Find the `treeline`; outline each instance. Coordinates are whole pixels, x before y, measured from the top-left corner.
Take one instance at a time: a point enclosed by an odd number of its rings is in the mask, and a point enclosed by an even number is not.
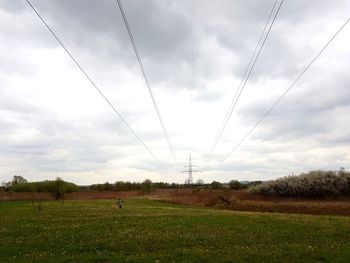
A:
[[[2,190],[9,192],[27,192],[38,193],[45,192],[52,193],[57,199],[63,197],[65,193],[75,192],[80,190],[79,187],[75,184],[65,181],[58,177],[56,180],[49,180],[34,182],[29,182],[21,176],[14,176],[12,181],[6,182],[2,184]]]
[[[267,195],[298,197],[318,197],[333,196],[350,195],[350,173],[341,168],[339,171],[324,171],[320,170],[316,171],[312,171],[298,175],[289,176],[266,182],[251,188],[251,191],[255,193]]]
[[[60,182],[56,180],[54,181],[47,180],[45,181],[35,182],[31,182],[14,185],[9,188],[9,191],[16,192],[44,192],[57,193],[60,189],[61,187],[63,192],[68,193],[72,192],[79,191],[79,186],[76,185],[72,183],[64,181],[63,180]]]
[[[143,191],[147,190],[148,191],[154,189],[181,189],[185,188],[196,189],[220,189],[227,188],[235,190],[244,189],[257,185],[261,183],[260,181],[254,182],[242,183],[236,180],[232,180],[228,183],[223,183],[216,181],[210,182],[212,183],[207,184],[203,182],[191,184],[168,183],[162,182],[153,182],[149,179],[142,182],[129,182],[119,181],[112,183],[107,182],[103,184],[94,184],[89,186],[85,186],[81,187],[81,190],[89,191]]]
[[[252,181],[240,182],[237,180],[231,180],[227,183],[221,183],[217,181],[213,181],[210,185],[210,188],[215,189],[230,188],[228,189],[234,190],[247,189],[253,187],[262,183],[261,181]]]
[[[48,192],[53,194],[57,199],[67,193],[81,191],[138,191],[149,192],[156,189],[185,189],[183,188],[192,189],[230,189],[235,190],[244,189],[256,185],[262,182],[250,182],[242,183],[236,180],[232,180],[227,183],[222,183],[217,181],[213,181],[210,183],[204,183],[204,181],[200,179],[194,184],[187,184],[159,182],[152,182],[151,180],[147,179],[142,182],[129,182],[119,181],[112,183],[107,182],[102,184],[94,184],[86,186],[79,186],[73,183],[67,182],[58,177],[56,180],[49,180],[37,182],[29,182],[21,176],[15,175],[11,181],[7,182],[3,182],[0,188],[1,191],[14,192]]]
[[[95,184],[88,186],[83,186],[82,185],[81,190],[102,191],[149,191],[153,189],[170,189],[183,188],[186,186],[182,184],[171,183],[157,182],[152,182],[151,180],[147,179],[146,181],[140,182],[118,181],[114,183],[111,183],[107,182],[103,184]]]

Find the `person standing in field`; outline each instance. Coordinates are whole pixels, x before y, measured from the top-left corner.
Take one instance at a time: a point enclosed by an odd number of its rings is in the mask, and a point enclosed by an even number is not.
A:
[[[121,198],[118,198],[117,202],[117,206],[119,207],[120,210],[122,208],[122,204],[123,202]]]

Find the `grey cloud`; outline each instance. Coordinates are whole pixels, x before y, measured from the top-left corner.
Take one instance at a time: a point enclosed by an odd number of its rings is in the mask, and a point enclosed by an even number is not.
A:
[[[132,47],[117,5],[115,1],[48,1],[44,2],[34,1],[34,4],[65,44],[87,68],[94,68],[93,64],[103,68],[107,68],[114,64],[119,63],[134,67],[135,72],[141,75]],[[141,55],[152,83],[176,82],[175,78],[185,85],[188,81],[187,65],[183,69],[180,64],[189,64],[191,60],[191,30],[188,26],[189,22],[187,16],[178,10],[168,9],[162,2],[148,1],[124,1],[124,8],[126,13]],[[34,22],[33,25],[37,28],[42,27],[32,11],[28,10],[27,12],[32,12]],[[48,34],[46,38],[50,39],[49,32]]]
[[[329,72],[329,74],[321,76],[317,74],[315,80],[315,73],[317,70],[309,73],[309,75],[300,80],[296,87],[290,91],[287,95],[264,122],[261,126],[266,127],[265,132],[270,134],[269,139],[281,137],[284,138],[290,136],[296,137],[306,135],[312,136],[321,133],[325,134],[333,131],[340,127],[346,126],[346,119],[350,97],[348,86],[350,79],[348,75],[341,72],[335,73]],[[270,107],[279,95],[272,98],[259,98],[252,104],[245,105],[238,110],[238,119],[243,123],[253,126]],[[280,95],[289,86],[288,85],[281,90]],[[340,137],[343,129],[341,127],[338,131]],[[260,133],[265,129],[261,127],[257,133]],[[254,139],[258,135],[253,135]]]
[[[62,50],[25,2],[21,0],[0,0],[0,7],[4,23],[0,25],[0,132],[1,154],[22,159],[30,166],[37,167],[42,171],[72,171],[81,172],[105,168],[111,160],[122,160],[131,155],[137,155],[139,159],[126,165],[140,170],[165,172],[172,164],[166,161],[157,167],[141,154],[144,150],[126,128],[107,108],[104,114],[71,120],[63,119],[39,105],[30,105],[21,87],[11,90],[11,82],[20,79],[28,80],[40,77],[32,68],[26,66],[37,59],[31,56],[33,51]],[[149,78],[156,92],[174,94],[180,91],[196,89],[193,100],[197,103],[208,103],[208,108],[217,106],[227,94],[218,89],[213,89],[208,85],[224,79],[234,79],[234,83],[239,82],[274,1],[208,1],[196,1],[196,42],[192,44],[193,30],[192,1],[151,1],[123,0],[123,4]],[[348,88],[350,81],[347,71],[349,60],[335,55],[330,49],[323,57],[326,64],[316,64],[242,147],[241,151],[251,153],[251,160],[237,165],[232,157],[221,169],[226,172],[235,171],[242,173],[249,169],[253,174],[274,175],[292,168],[297,171],[314,167],[321,164],[320,160],[300,163],[302,159],[309,160],[314,153],[290,153],[296,160],[276,156],[285,147],[290,147],[289,142],[304,146],[303,151],[313,148],[345,148],[349,142],[348,118],[350,93]],[[111,0],[43,1],[33,0],[33,3],[77,59],[113,102],[123,102],[123,90],[135,90],[135,96],[145,96],[143,101],[154,112],[148,94],[138,94],[136,87],[124,83],[128,73],[132,79],[143,81],[141,73],[116,2]],[[323,36],[323,29],[339,25],[348,14],[349,1],[316,0],[308,1],[285,1],[246,89],[250,90],[243,94],[234,114],[243,128],[251,127],[269,107],[274,100],[298,74],[317,51],[316,45]],[[150,113],[130,102],[118,107],[137,132],[155,151],[163,153],[164,140],[160,127],[137,127],[139,120],[147,119]],[[192,50],[193,46],[196,75],[199,85],[194,86],[192,76]],[[255,143],[279,145],[268,150],[250,146]],[[188,152],[189,146],[176,144],[175,149]],[[331,153],[328,161],[338,165],[337,156]],[[213,112],[202,112],[207,118],[209,128]],[[253,154],[265,154],[265,158],[257,161]],[[181,138],[182,134],[169,130],[170,135]],[[165,119],[167,123],[177,121],[180,126],[184,121]],[[335,60],[340,66],[331,65],[327,62]],[[57,77],[65,78],[61,72],[57,72]],[[223,157],[219,152],[214,158]],[[49,61],[47,67],[55,67]],[[20,132],[27,136],[21,139]],[[251,93],[254,99],[247,97]],[[197,146],[190,147],[195,151]]]
[[[123,1],[131,26],[147,71],[153,84],[161,84],[163,89],[174,85],[166,85],[167,81],[183,88],[191,88],[191,64],[193,24],[189,15],[191,11],[191,3],[184,1],[172,8],[166,8],[173,2],[169,1]],[[107,67],[114,63],[121,63],[133,66],[136,73],[140,74],[119,10],[115,1],[81,1],[34,1],[34,3],[50,21],[53,27],[57,29],[58,33],[83,63],[87,67],[93,69],[97,65],[102,68]],[[239,78],[242,74],[272,5],[274,1],[258,1],[246,3],[246,1],[225,1],[215,4],[210,1],[197,1],[198,41],[204,40],[200,37],[210,36],[214,37],[227,54],[232,54],[235,59],[232,63],[232,73]],[[332,1],[307,1],[286,2],[283,6],[263,53],[252,76],[251,81],[261,77],[285,75],[290,76],[298,70],[297,66],[310,50],[296,50],[292,44],[286,38],[289,34],[283,30],[292,26],[302,27],[302,23],[307,23],[308,17],[318,17],[317,20],[322,20],[323,14],[329,10],[339,11],[346,7],[346,1],[338,2],[336,6]],[[204,78],[220,75],[220,71],[216,70],[215,54],[207,58],[202,57],[201,51],[197,49],[196,54],[199,63],[200,75]],[[19,9],[26,10],[22,1],[13,1],[14,4],[3,4],[5,8],[11,5],[11,11]],[[34,25],[37,31],[41,26],[37,21]],[[45,35],[41,34],[40,40],[44,39]]]

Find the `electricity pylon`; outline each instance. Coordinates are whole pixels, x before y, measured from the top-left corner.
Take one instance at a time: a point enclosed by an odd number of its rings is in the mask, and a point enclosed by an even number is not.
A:
[[[189,158],[189,164],[184,166],[184,167],[188,167],[188,169],[184,171],[181,172],[184,173],[188,173],[188,177],[185,182],[185,184],[193,184],[193,178],[192,173],[195,172],[200,172],[196,170],[193,170],[193,166],[197,167],[197,166],[192,164],[191,155],[190,153]]]

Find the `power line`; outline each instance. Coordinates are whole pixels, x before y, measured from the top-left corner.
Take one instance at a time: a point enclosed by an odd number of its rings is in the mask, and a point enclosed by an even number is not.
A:
[[[338,30],[326,44],[317,54],[305,68],[292,84],[288,87],[285,91],[275,102],[253,127],[234,147],[230,152],[230,153],[223,158],[215,167],[214,169],[216,169],[234,152],[249,136],[264,120],[273,110],[279,103],[296,84],[301,78],[305,73],[320,56],[323,52],[336,37],[347,24],[350,20],[350,18],[349,17],[346,21]]]
[[[208,163],[226,127],[228,122],[232,115],[233,111],[235,108],[241,95],[250,76],[259,57],[267,39],[274,23],[280,10],[284,0],[281,1],[265,36],[263,40],[263,38],[263,36],[269,23],[276,6],[278,0],[275,0],[274,4],[267,20],[264,28],[261,34],[255,49],[249,62],[241,81],[228,110],[225,117],[220,129],[210,149],[205,165]],[[262,43],[257,54],[255,54],[260,44],[262,39]]]
[[[136,45],[131,29],[127,20],[126,15],[122,6],[121,0],[117,0],[118,5],[126,28],[131,42],[141,70],[147,87],[149,92],[156,111],[159,120],[165,137],[169,147],[171,151],[172,157],[177,165],[177,161],[175,153],[172,145],[169,138],[168,133],[166,129],[162,118],[155,98],[152,90],[150,86],[149,81],[145,72],[142,62],[141,58],[137,49]]]
[[[118,116],[121,120],[127,127],[129,130],[137,139],[154,159],[159,162],[158,158],[156,157],[150,149],[131,127],[128,123],[112,104],[95,83],[90,77],[87,73],[73,56],[70,52],[51,28],[46,22],[29,0],[25,0],[41,21],[46,27],[61,46],[65,51],[88,80],[92,85],[98,92],[111,108]]]
[[[229,108],[227,112],[223,122],[217,135],[210,149],[209,155],[210,154],[212,154],[219,140],[225,128],[229,118],[230,114],[232,111],[235,104],[236,98],[240,90],[245,79],[249,69],[257,51],[265,32],[274,10],[278,0],[276,0],[270,12],[269,16],[261,33],[260,36],[253,53],[247,66],[240,83],[236,91]]]
[[[243,90],[250,76],[264,45],[273,25],[278,14],[282,4],[284,0],[282,0],[280,4],[272,22],[260,48],[257,55],[254,59],[256,52],[261,42],[263,36],[265,32],[274,10],[278,0],[276,0],[269,15],[268,19],[258,41],[255,49],[249,62],[241,81],[228,110],[225,117],[220,129],[210,149],[205,165],[207,164],[211,157],[224,131],[231,116],[240,96],[241,96]]]

